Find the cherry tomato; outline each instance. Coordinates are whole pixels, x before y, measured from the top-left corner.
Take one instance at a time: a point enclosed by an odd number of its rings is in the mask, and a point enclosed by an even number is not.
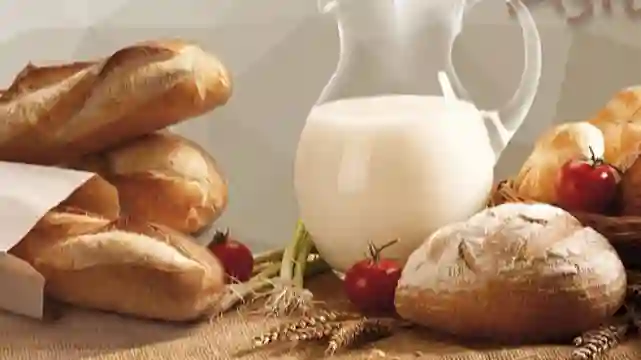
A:
[[[393,260],[381,258],[381,251],[399,241],[395,240],[379,248],[370,243],[368,248],[369,252],[369,257],[356,263],[345,273],[344,284],[345,291],[350,302],[363,313],[372,314],[389,313],[395,311],[394,300],[396,287],[400,277],[402,268],[399,263]]]
[[[597,158],[593,154],[589,160],[571,160],[565,163],[560,170],[557,179],[556,188],[557,192],[558,206],[568,211],[576,211],[596,213],[605,213],[609,211],[616,199],[618,190],[619,174],[618,170],[614,167]]]
[[[227,283],[234,282],[245,282],[250,279],[253,271],[254,261],[253,255],[251,251],[247,246],[231,237],[228,228],[224,231],[216,231],[212,241],[208,246],[209,250],[220,260],[225,271]]]

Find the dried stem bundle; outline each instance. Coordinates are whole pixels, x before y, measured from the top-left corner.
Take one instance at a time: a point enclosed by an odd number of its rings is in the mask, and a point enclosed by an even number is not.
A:
[[[630,323],[626,321],[615,324],[607,325],[595,330],[587,332],[574,339],[574,343],[577,347],[572,353],[572,360],[593,360],[603,355],[620,343],[621,341],[626,335],[630,327]]]
[[[291,341],[302,341],[323,340],[330,337],[336,330],[340,328],[340,323],[325,323],[312,327],[301,329],[290,336],[289,339]]]
[[[313,294],[308,290],[304,288],[304,277],[307,270],[307,266],[314,247],[313,242],[302,221],[298,221],[294,237],[292,241],[285,250],[282,258],[279,278],[274,281],[273,290],[269,296],[265,304],[265,313],[280,316],[288,316],[298,312],[305,314],[309,312],[313,306]]]
[[[326,324],[339,322],[346,319],[355,318],[357,315],[346,313],[322,310],[318,310],[315,314],[304,316],[297,320],[289,322],[277,327],[270,329],[266,332],[254,338],[254,346],[257,347],[264,346],[277,341],[284,341],[291,340],[292,336],[302,331],[304,331],[310,328],[322,327]]]
[[[300,286],[294,288],[299,292],[285,291],[279,276],[282,270],[282,260],[275,260],[285,252],[279,250],[260,254],[255,257],[254,273],[248,282],[229,284],[225,292],[215,308],[211,312],[214,317],[223,314],[238,304],[250,299],[258,299],[269,296],[266,306],[274,312],[279,308],[274,302],[281,306],[287,305],[291,308],[307,306],[311,303],[312,293],[302,287],[304,278],[328,271],[329,267],[319,256],[308,251],[305,258],[300,259],[304,265],[300,266],[299,275]]]
[[[313,315],[304,316],[299,319],[274,328],[254,338],[254,348],[257,349],[276,342],[295,342],[327,340],[326,354],[331,355],[342,349],[361,345],[372,342],[391,335],[398,329],[408,324],[395,318],[370,318],[347,312],[336,312],[324,310],[315,310]]]
[[[329,356],[333,355],[339,350],[374,341],[392,335],[399,326],[398,320],[393,318],[362,318],[355,320],[347,321],[333,333],[331,337],[325,352]]]

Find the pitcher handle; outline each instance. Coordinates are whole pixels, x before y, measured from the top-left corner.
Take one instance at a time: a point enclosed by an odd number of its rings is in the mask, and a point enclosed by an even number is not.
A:
[[[482,112],[485,118],[492,122],[496,130],[493,144],[496,160],[500,155],[523,122],[533,103],[539,86],[542,67],[542,53],[540,36],[535,21],[530,12],[521,0],[505,0],[514,11],[523,30],[524,50],[524,66],[519,85],[511,99],[500,108]],[[461,94],[467,93],[461,84],[450,60],[446,70],[454,88]],[[472,1],[466,10],[479,3],[479,1]]]

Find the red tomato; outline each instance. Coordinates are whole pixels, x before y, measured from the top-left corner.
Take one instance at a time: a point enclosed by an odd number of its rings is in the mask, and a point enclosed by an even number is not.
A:
[[[225,271],[227,283],[234,282],[245,282],[250,279],[253,271],[254,261],[253,255],[251,251],[247,246],[236,240],[230,237],[229,228],[224,231],[216,231],[212,241],[208,246],[209,250],[219,259]]]
[[[354,306],[364,313],[370,314],[389,313],[395,310],[394,300],[396,287],[401,275],[401,267],[396,261],[389,259],[381,259],[380,255],[382,250],[396,243],[399,240],[395,240],[377,249],[373,244],[369,244],[369,258],[360,261],[355,264],[345,273],[344,286],[347,296]]]
[[[570,160],[563,165],[558,175],[556,186],[558,203],[557,205],[569,211],[578,211],[596,213],[605,213],[610,210],[616,199],[618,189],[619,173],[616,168],[593,156],[588,160]]]

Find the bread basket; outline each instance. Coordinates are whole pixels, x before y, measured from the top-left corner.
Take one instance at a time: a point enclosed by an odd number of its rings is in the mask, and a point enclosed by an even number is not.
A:
[[[606,237],[617,251],[627,269],[641,269],[641,217],[633,216],[610,216],[592,213],[585,213],[573,212],[572,215],[574,216],[586,226],[591,227]],[[505,180],[498,183],[493,189],[488,202],[488,206],[494,206],[511,202],[535,202],[520,195],[515,189],[511,180]]]

